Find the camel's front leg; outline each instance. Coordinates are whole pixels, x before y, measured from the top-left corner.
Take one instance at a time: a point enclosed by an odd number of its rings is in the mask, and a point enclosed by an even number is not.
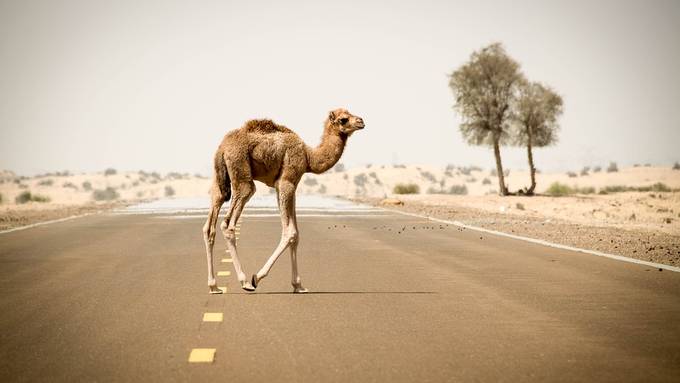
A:
[[[301,279],[298,272],[297,256],[297,252],[299,241],[299,234],[296,241],[290,244],[290,248],[292,271],[292,284],[294,293],[306,293],[309,291],[302,286]],[[295,232],[299,233],[297,223],[296,214],[295,199],[293,199],[293,204],[291,213],[291,224],[293,227]]]
[[[285,181],[280,181],[277,186],[279,207],[281,216],[282,228],[282,233],[280,242],[270,257],[262,268],[257,273],[252,276],[251,283],[256,288],[260,280],[267,276],[275,262],[286,249],[291,245],[296,246],[298,238],[297,228],[292,223],[291,214],[294,210],[295,184]]]
[[[297,257],[297,252],[298,242],[294,242],[296,243],[290,245],[291,258],[292,270],[292,284],[294,293],[306,293],[309,291],[302,286],[301,279],[298,272]]]

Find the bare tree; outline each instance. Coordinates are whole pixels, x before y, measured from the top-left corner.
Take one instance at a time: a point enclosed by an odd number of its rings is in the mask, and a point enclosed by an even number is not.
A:
[[[528,195],[533,195],[536,186],[535,171],[532,149],[534,147],[544,147],[556,143],[559,126],[557,119],[562,113],[563,101],[561,97],[549,87],[537,82],[523,82],[520,88],[514,115],[517,130],[515,136],[516,144],[526,146],[531,177],[531,186],[523,192]]]
[[[524,80],[518,63],[508,56],[500,43],[494,43],[472,54],[470,60],[451,74],[449,83],[456,100],[454,108],[463,116],[463,122],[460,126],[461,133],[468,143],[475,145],[488,145],[493,147],[499,184],[500,195],[509,195],[505,182],[500,151],[500,145],[508,141],[509,136],[511,109],[516,96],[518,85]]]

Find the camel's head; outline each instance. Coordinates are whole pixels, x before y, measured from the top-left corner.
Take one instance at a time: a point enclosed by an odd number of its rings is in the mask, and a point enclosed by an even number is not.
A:
[[[339,108],[329,112],[328,123],[330,127],[334,129],[339,133],[349,136],[355,131],[363,129],[365,126],[363,119],[360,117],[353,115],[343,108]]]

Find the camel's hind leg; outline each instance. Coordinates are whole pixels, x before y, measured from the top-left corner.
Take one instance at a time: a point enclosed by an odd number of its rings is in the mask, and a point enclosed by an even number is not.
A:
[[[221,294],[222,292],[216,285],[213,263],[213,253],[216,231],[217,221],[220,209],[224,202],[224,197],[217,185],[213,184],[211,191],[211,205],[208,218],[203,228],[203,235],[205,244],[208,268],[208,278],[209,292],[212,294]]]
[[[253,291],[254,288],[247,279],[246,275],[243,270],[238,255],[236,243],[236,225],[245,205],[255,192],[255,185],[249,173],[249,166],[243,166],[239,169],[228,164],[229,171],[232,176],[231,190],[233,194],[231,203],[227,214],[221,227],[235,269],[236,275],[243,289],[247,291]]]

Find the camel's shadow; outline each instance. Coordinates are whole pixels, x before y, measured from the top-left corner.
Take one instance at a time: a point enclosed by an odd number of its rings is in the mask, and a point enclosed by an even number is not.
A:
[[[307,295],[351,295],[355,294],[376,295],[382,294],[391,295],[405,295],[428,294],[437,294],[437,292],[431,291],[312,291],[301,294],[290,291],[271,291],[269,292],[257,292],[253,293],[241,292],[231,292],[227,294],[263,295],[298,295],[302,296]]]

